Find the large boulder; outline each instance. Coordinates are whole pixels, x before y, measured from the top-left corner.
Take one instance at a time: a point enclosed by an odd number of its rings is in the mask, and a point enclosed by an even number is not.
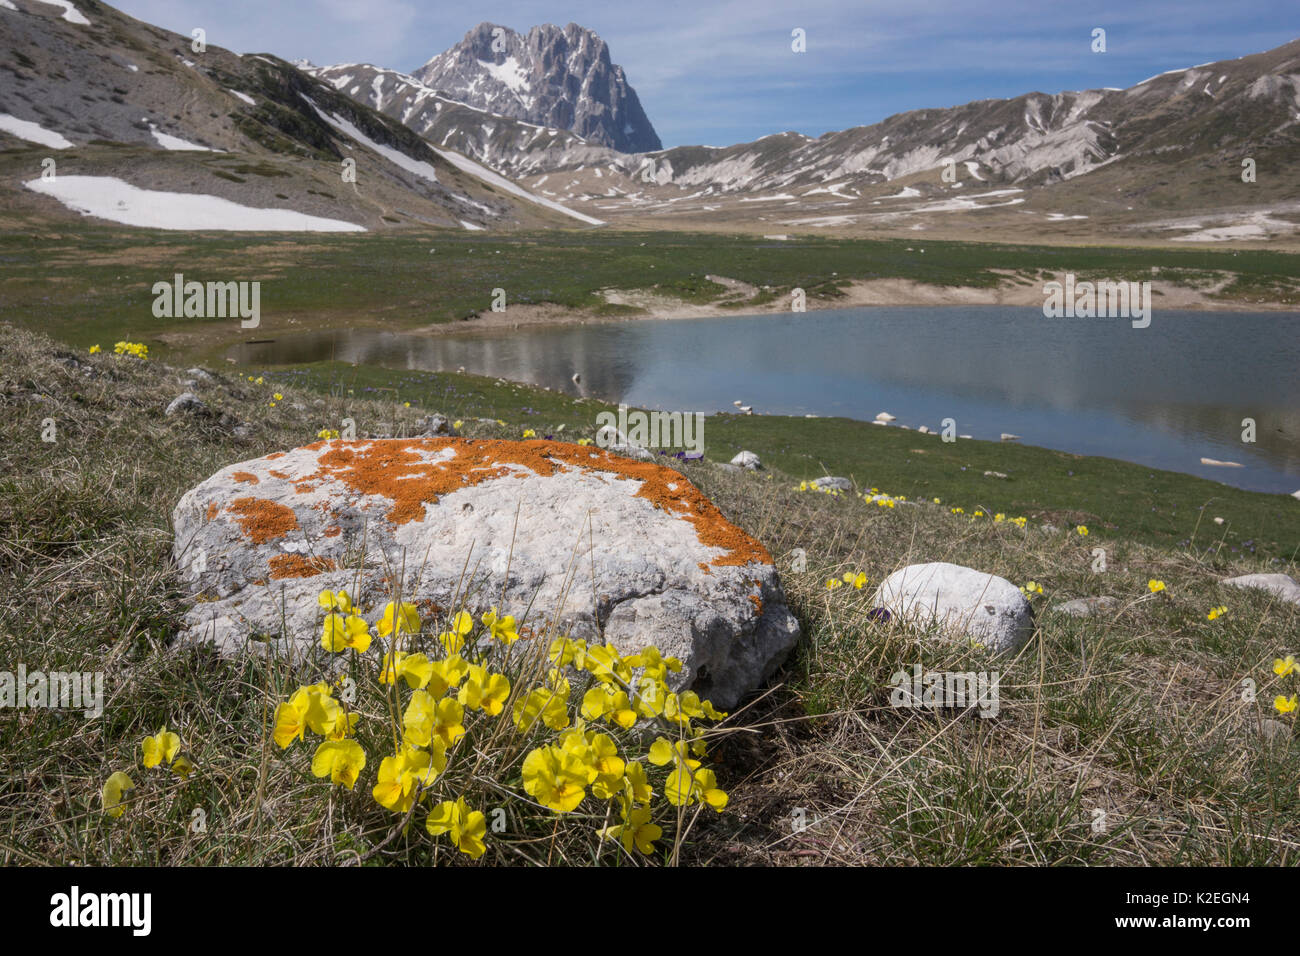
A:
[[[1033,629],[1033,614],[1029,602],[1015,585],[1003,578],[950,563],[936,562],[908,566],[888,576],[875,591],[874,603],[889,610],[894,617],[922,627],[937,624],[947,636],[971,639],[998,653],[1017,650],[1029,639]]]
[[[536,635],[545,631],[613,643],[624,653],[652,644],[685,663],[674,688],[692,687],[725,708],[769,677],[799,637],[769,553],[732,523],[682,475],[658,464],[631,460],[600,449],[550,441],[473,441],[451,437],[322,442],[226,467],[185,494],[174,509],[174,557],[196,603],[186,616],[183,639],[214,641],[223,651],[235,652],[254,638],[280,647],[319,641],[319,591],[346,588],[372,621],[400,584],[403,600],[476,613],[498,604]]]

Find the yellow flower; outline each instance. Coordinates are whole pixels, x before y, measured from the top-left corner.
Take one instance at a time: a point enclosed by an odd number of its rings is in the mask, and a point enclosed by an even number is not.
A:
[[[1024,528],[1027,520],[1025,517],[1022,516],[1012,519],[1012,523],[1015,523],[1019,528]]]
[[[625,685],[631,680],[632,668],[622,657],[615,646],[609,642],[604,645],[591,645],[587,647],[583,662],[584,667],[599,680],[605,683],[620,682]]]
[[[625,691],[615,689],[606,685],[599,685],[589,689],[584,696],[581,708],[582,718],[589,720],[598,720],[602,718],[627,730],[636,724],[637,712],[632,706],[629,696]]]
[[[623,846],[630,852],[634,847],[647,856],[654,852],[654,842],[662,837],[662,828],[651,822],[651,811],[645,807],[635,807],[625,814],[623,824],[607,828],[601,831],[602,838],[619,839]]]
[[[411,808],[420,787],[429,785],[446,766],[445,748],[437,740],[431,752],[407,746],[399,755],[386,757],[381,761],[377,782],[372,790],[373,799],[387,809],[404,814]]]
[[[303,740],[306,728],[305,714],[291,702],[285,702],[278,705],[275,715],[275,725],[273,731],[273,739],[283,749],[287,748],[294,740]]]
[[[264,380],[263,376],[258,376],[255,380],[255,384],[259,385],[264,384]]]
[[[457,697],[460,703],[471,710],[481,710],[492,716],[500,715],[509,696],[511,687],[510,682],[505,675],[496,673],[489,674],[486,668],[478,665],[470,665],[468,676]]]
[[[1089,532],[1088,528],[1084,525],[1078,525],[1075,529],[1076,533],[1082,536],[1088,536]]]
[[[327,589],[316,596],[316,603],[328,611],[338,611],[343,614],[348,614],[352,609],[352,598],[348,597],[346,591],[331,591]]]
[[[464,709],[457,699],[448,697],[443,699],[438,702],[434,711],[433,732],[448,747],[453,745],[466,733],[463,725]]]
[[[174,760],[180,748],[181,741],[177,734],[167,731],[165,724],[155,736],[145,738],[142,742],[143,764],[146,768],[156,767],[165,760],[169,764]]]
[[[964,514],[964,509],[958,507],[954,507],[949,509],[952,514]]]
[[[378,680],[384,684],[392,684],[398,679],[404,679],[410,688],[414,689],[426,687],[434,673],[433,665],[423,653],[410,654],[400,651],[386,653]]]
[[[557,667],[562,667],[571,664],[580,669],[585,668],[586,642],[580,639],[571,639],[564,636],[553,640],[548,649],[548,660]]]
[[[321,644],[325,650],[336,653],[351,648],[362,654],[369,648],[371,641],[369,626],[364,619],[356,615],[343,616],[339,614],[331,613],[324,618]]]
[[[183,779],[187,779],[194,769],[193,761],[185,755],[182,755],[177,757],[171,766],[172,771]]]
[[[580,446],[584,447],[592,444],[592,440],[588,438],[580,438],[577,443]]]
[[[554,730],[561,730],[568,726],[570,721],[566,698],[547,688],[536,688],[522,698],[516,699],[513,708],[513,721],[518,729],[525,730],[533,728],[539,720],[546,726]]]
[[[442,697],[452,689],[457,687],[469,672],[470,666],[464,659],[457,655],[453,655],[443,660],[433,662],[430,666],[430,676],[427,690],[436,697]]]
[[[475,860],[485,852],[486,816],[480,811],[471,811],[463,797],[458,797],[455,802],[445,801],[432,808],[426,821],[426,829],[433,837],[446,832],[458,850]]]
[[[378,633],[383,637],[387,637],[395,631],[399,634],[404,633],[417,633],[420,628],[420,620],[417,607],[413,603],[401,602],[400,610],[394,602],[390,602],[385,606],[381,619],[376,625]]]
[[[515,627],[515,620],[513,616],[499,616],[498,609],[494,606],[491,611],[484,612],[481,619],[483,624],[489,628],[492,638],[499,640],[508,645],[513,643],[519,639],[519,635]]]
[[[649,804],[653,796],[653,792],[648,782],[644,767],[639,761],[632,761],[626,765],[624,773],[624,782],[625,792],[629,800],[635,803]]]
[[[1297,695],[1293,695],[1289,698],[1279,696],[1275,698],[1274,705],[1277,711],[1282,714],[1286,714],[1295,712],[1298,704],[1297,699]]]
[[[1216,606],[1207,613],[1207,620],[1212,621],[1226,614],[1229,609],[1225,606]]]
[[[453,423],[453,428],[459,431],[464,424],[462,420],[458,420]]]
[[[1297,671],[1297,663],[1294,655],[1287,655],[1285,658],[1275,659],[1273,666],[1274,673],[1279,676],[1288,676]]]
[[[549,746],[532,750],[524,760],[522,771],[524,789],[544,806],[559,813],[571,812],[581,803],[585,795],[585,787],[590,781],[589,774],[580,757],[554,746]]]
[[[88,354],[97,354],[101,352],[101,347],[97,344],[90,347]]]
[[[276,740],[284,749],[295,737],[302,739],[302,728],[298,725],[303,724],[314,733],[336,740],[346,736],[359,719],[359,715],[346,713],[338,701],[332,698],[330,685],[323,683],[301,687],[291,696],[288,702],[277,710]]]
[[[104,812],[110,816],[116,818],[121,817],[125,812],[126,808],[123,802],[123,796],[125,792],[134,789],[135,784],[127,774],[118,771],[109,776],[102,788],[101,797]]]
[[[831,578],[826,581],[825,586],[827,590],[833,590],[842,586],[843,583],[841,579]]]
[[[274,400],[278,402],[283,400],[283,395],[276,391],[273,395]]]
[[[728,794],[717,786],[715,773],[711,770],[703,769],[696,772],[694,776],[694,784],[699,802],[707,805],[720,813],[726,806],[729,800]]]
[[[526,439],[529,438],[535,438],[536,434],[535,430],[530,428],[523,431],[522,437]]]
[[[355,740],[327,740],[319,746],[313,758],[311,768],[313,775],[319,778],[329,777],[334,784],[342,784],[350,790],[354,787],[358,777],[366,762],[365,752]]]
[[[316,433],[316,437],[329,440],[332,439],[338,439],[340,436],[339,430],[324,428]]]
[[[1150,579],[1148,582],[1148,588],[1150,593],[1157,593],[1165,590],[1166,586],[1163,581],[1155,579]]]
[[[1043,589],[1041,585],[1034,581],[1028,581],[1025,586],[1020,589],[1024,594],[1043,594]]]
[[[845,572],[842,577],[843,582],[851,585],[856,589],[862,589],[866,584],[868,580],[866,574],[861,572],[855,575],[851,572]]]
[[[462,610],[453,617],[450,630],[440,633],[438,638],[448,654],[458,654],[464,645],[464,637],[473,629],[473,621],[472,616]]]
[[[405,402],[404,403],[404,407],[409,409],[411,407],[409,401]]]
[[[941,504],[941,499],[937,497],[936,497],[932,499],[934,504]]]

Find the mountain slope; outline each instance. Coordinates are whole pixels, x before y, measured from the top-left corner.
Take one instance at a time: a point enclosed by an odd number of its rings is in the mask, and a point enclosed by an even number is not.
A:
[[[519,190],[512,194],[447,160],[406,127],[360,104],[271,55],[240,55],[212,46],[196,52],[190,39],[137,21],[96,0],[85,0],[68,9],[35,0],[14,0],[0,8],[0,47],[12,51],[0,67],[0,169],[4,169],[6,221],[74,220],[79,213],[122,224],[198,229],[379,229],[413,225],[465,228],[537,227],[574,221]]]
[[[521,181],[536,192],[600,217],[647,227],[693,228],[721,224],[774,231],[887,232],[944,229],[955,235],[1003,238],[1026,227],[1065,238],[1095,239],[1098,234],[1179,241],[1276,240],[1295,236],[1300,212],[1300,173],[1291,159],[1300,152],[1300,40],[1272,51],[1161,74],[1126,89],[1106,89],[977,101],[952,108],[911,111],[816,138],[789,131],[726,147],[687,146],[636,153],[621,152],[591,139],[460,106],[420,78],[364,65],[319,70],[337,89],[400,120],[435,144],[443,143]],[[1242,160],[1255,161],[1256,182],[1242,182]]]

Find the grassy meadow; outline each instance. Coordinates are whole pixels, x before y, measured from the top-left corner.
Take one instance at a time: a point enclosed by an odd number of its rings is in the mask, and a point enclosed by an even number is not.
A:
[[[483,863],[882,864],[1289,865],[1300,851],[1300,764],[1294,717],[1274,714],[1273,696],[1296,693],[1296,676],[1275,676],[1272,663],[1300,645],[1300,610],[1263,592],[1224,589],[1220,577],[1255,571],[1297,573],[1300,509],[1294,501],[1128,464],[996,443],[956,442],[838,419],[714,416],[706,422],[706,460],[672,463],[772,552],[804,638],[771,685],[711,730],[708,762],[730,799],[722,814],[698,807],[663,821],[668,835],[648,857],[592,837],[608,820],[586,808],[564,822],[512,815],[506,833],[489,833]],[[305,443],[350,416],[361,433],[407,434],[431,411],[461,420],[468,437],[520,438],[526,428],[572,440],[593,435],[598,404],[489,379],[324,365],[278,370],[214,368],[218,381],[192,386],[212,414],[163,416],[188,375],[159,361],[85,351],[84,343],[122,338],[122,316],[146,311],[74,253],[17,282],[31,309],[44,298],[57,338],[92,315],[65,343],[13,326],[0,339],[0,404],[7,426],[0,467],[0,632],[12,668],[107,672],[103,717],[47,710],[0,710],[0,864],[452,864],[469,860],[371,801],[372,765],[351,792],[312,776],[306,751],[272,743],[275,702],[311,676],[311,663],[169,648],[184,607],[178,571],[170,564],[170,512],[181,493],[225,465]],[[1034,596],[1036,634],[1014,659],[989,660],[983,651],[882,622],[871,614],[871,591],[889,572],[912,562],[947,560],[1043,587]],[[891,708],[891,675],[919,663],[928,670],[1001,671],[999,715]],[[456,783],[483,809],[520,787],[519,745],[506,734],[458,755]],[[163,725],[179,733],[196,768],[187,781],[140,767],[140,741]],[[800,482],[829,472],[908,500],[891,507],[799,490]],[[138,786],[122,819],[103,814],[99,788],[113,771],[127,771]],[[1052,612],[1063,600],[1106,593],[1119,604],[1103,617],[1073,618]],[[329,295],[344,310],[362,270],[348,259]],[[744,474],[717,467],[743,446],[760,454],[767,468]],[[846,572],[867,576],[866,588],[825,586]],[[325,293],[302,279],[301,308]],[[744,278],[742,249],[724,273]],[[1095,571],[1095,547],[1107,549],[1106,571]],[[8,240],[4,256],[22,258],[24,245]],[[790,567],[796,548],[807,554],[803,571]],[[190,826],[196,808],[205,811],[203,832]],[[660,249],[658,263],[690,256]],[[818,263],[835,272],[828,245]],[[1023,527],[988,516],[1026,517]],[[117,295],[116,319],[101,310]]]

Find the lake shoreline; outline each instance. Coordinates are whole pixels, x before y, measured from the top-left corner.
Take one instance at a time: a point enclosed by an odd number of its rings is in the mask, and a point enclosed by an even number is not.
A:
[[[502,331],[525,327],[752,316],[789,313],[789,303],[785,297],[764,303],[731,305],[693,304],[648,290],[606,290],[607,301],[643,310],[636,314],[610,315],[548,303],[509,305],[504,312],[484,312],[472,319],[429,324],[408,330],[419,334],[442,335],[484,331]],[[941,286],[897,278],[852,281],[842,296],[833,299],[807,298],[806,311],[833,311],[869,307],[974,307],[981,306],[1042,307],[1045,298],[1040,283],[1005,282],[995,287]],[[1249,302],[1209,298],[1214,290],[1203,291],[1156,280],[1152,281],[1153,311],[1296,312],[1295,306],[1274,302]],[[754,287],[723,277],[710,277],[734,289],[755,293]],[[1063,282],[1064,273],[1052,277]]]

